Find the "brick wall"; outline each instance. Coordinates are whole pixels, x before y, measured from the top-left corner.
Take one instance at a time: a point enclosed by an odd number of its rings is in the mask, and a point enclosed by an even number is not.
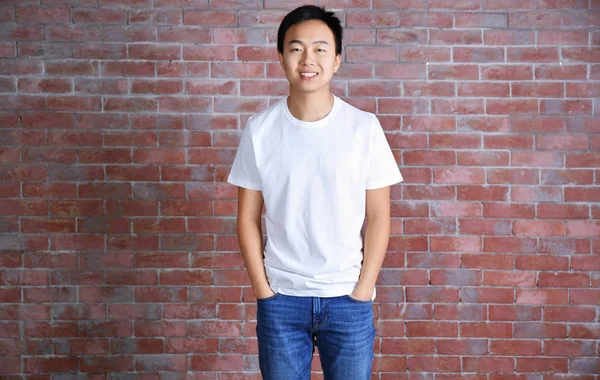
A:
[[[255,304],[235,239],[236,189],[225,182],[246,119],[287,93],[287,84],[276,61],[276,29],[283,15],[303,1],[247,0],[0,0],[0,303],[0,377],[47,379],[54,374],[94,373],[114,379],[144,378],[222,380],[259,379],[255,333]],[[600,82],[600,0],[321,0],[320,5],[336,8],[346,27],[344,61],[332,89],[355,106],[378,114],[406,181],[392,189],[392,233],[374,307],[378,331],[373,379],[544,379],[599,379],[600,369]]]

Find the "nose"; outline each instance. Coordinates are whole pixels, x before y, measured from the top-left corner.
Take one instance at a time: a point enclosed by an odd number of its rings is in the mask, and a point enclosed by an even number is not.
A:
[[[310,66],[315,65],[314,55],[312,53],[308,48],[307,50],[305,50],[302,56],[301,61],[300,63],[305,66]]]

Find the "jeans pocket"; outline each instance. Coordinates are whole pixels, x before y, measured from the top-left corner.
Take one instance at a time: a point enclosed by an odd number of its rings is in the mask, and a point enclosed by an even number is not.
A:
[[[345,295],[346,298],[350,301],[355,303],[364,304],[368,304],[372,303],[372,300],[369,300],[365,301],[356,299],[352,297],[350,296],[352,295]]]
[[[257,297],[256,301],[259,302],[264,302],[275,299],[275,298],[279,296],[279,293],[275,293],[274,295],[264,298],[258,299]]]

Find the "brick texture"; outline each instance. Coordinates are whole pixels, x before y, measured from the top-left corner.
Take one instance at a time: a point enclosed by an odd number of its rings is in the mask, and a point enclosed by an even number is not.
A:
[[[60,374],[79,374],[96,378],[189,378],[208,380],[259,379],[254,299],[236,241],[236,189],[225,183],[246,119],[277,101],[288,89],[274,49],[278,23],[286,12],[304,2],[273,0],[1,0],[0,11],[0,377],[8,379],[49,379]],[[600,13],[600,0],[312,0],[335,10],[345,25],[344,60],[331,89],[344,100],[379,116],[406,182],[392,188],[392,236],[379,280],[374,308],[377,330],[372,379],[529,379],[600,379]],[[313,364],[314,378],[322,379],[318,353]]]

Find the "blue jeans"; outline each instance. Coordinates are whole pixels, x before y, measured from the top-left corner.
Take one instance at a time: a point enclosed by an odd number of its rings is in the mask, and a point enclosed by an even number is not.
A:
[[[257,300],[257,325],[256,330],[258,342],[260,370],[264,380],[309,380],[313,353],[317,346],[325,380],[370,380],[376,330],[373,321],[372,301],[361,301],[345,296],[327,298],[290,296],[277,293],[273,296]]]

